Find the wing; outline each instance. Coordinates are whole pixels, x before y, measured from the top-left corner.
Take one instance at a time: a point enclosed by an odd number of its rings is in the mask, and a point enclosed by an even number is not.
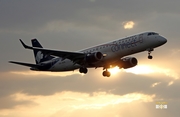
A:
[[[54,50],[42,48],[33,47],[26,45],[20,38],[20,41],[24,47],[24,48],[34,50],[42,51],[48,55],[54,55],[52,56],[62,57],[63,59],[67,59],[66,58],[71,60],[75,63],[82,64],[83,61],[86,55],[86,54],[79,52],[72,52],[64,51]]]

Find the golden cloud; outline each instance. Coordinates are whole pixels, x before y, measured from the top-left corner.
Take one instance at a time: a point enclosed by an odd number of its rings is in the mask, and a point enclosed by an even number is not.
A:
[[[134,27],[135,23],[132,21],[126,21],[128,22],[123,22],[124,29],[132,29]]]
[[[28,105],[24,104],[24,105],[17,106],[13,109],[5,110],[0,110],[0,116],[4,115],[13,117],[14,115],[19,116],[27,116],[25,117],[39,116],[48,117],[54,115],[60,115],[64,117],[67,117],[74,116],[75,112],[77,115],[82,114],[82,112],[89,117],[93,115],[92,111],[96,111],[97,110],[100,115],[103,115],[104,113],[108,114],[110,112],[114,113],[114,109],[117,108],[118,112],[121,108],[123,104],[128,104],[135,102],[142,103],[153,102],[155,97],[155,95],[148,95],[140,93],[133,93],[122,95],[116,95],[104,92],[94,92],[91,96],[87,93],[82,93],[66,91],[65,92],[57,93],[53,95],[48,96],[44,96],[38,95],[39,96],[28,95],[20,92],[12,95],[10,96],[16,101],[30,101],[35,103],[36,104]],[[108,113],[105,112],[108,112],[104,110],[109,109]],[[108,115],[104,116],[108,117]],[[121,107],[118,106],[121,105]]]
[[[155,75],[159,74],[162,74],[174,79],[174,80],[179,79],[179,74],[170,68],[166,68],[157,66],[149,65],[140,65],[136,66],[132,68],[126,69],[125,72],[127,72],[140,75],[141,74],[145,74],[143,75],[148,74],[148,75],[150,74],[152,75],[157,74]]]
[[[39,76],[37,75],[46,76],[63,76],[61,77],[70,76],[76,74],[82,75],[84,74],[80,74],[78,71],[68,72],[51,72],[37,71],[10,71],[11,74],[23,75],[32,76]]]

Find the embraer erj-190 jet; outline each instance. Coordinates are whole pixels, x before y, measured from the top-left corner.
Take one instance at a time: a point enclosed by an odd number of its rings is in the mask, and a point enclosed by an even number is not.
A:
[[[33,50],[36,63],[37,64],[25,63],[21,62],[9,61],[11,63],[17,64],[25,66],[30,67],[30,70],[41,71],[53,71],[57,72],[62,71],[72,71],[79,68],[79,72],[82,73],[86,74],[88,71],[87,67],[88,68],[97,68],[102,67],[103,71],[102,75],[108,77],[112,74],[107,70],[112,67],[118,66],[119,68],[123,68],[125,69],[130,68],[136,66],[138,62],[136,58],[134,57],[128,57],[128,54],[129,55],[145,51],[148,51],[148,59],[152,59],[151,53],[154,49],[155,48],[160,46],[166,43],[167,42],[166,38],[165,38],[154,32],[147,32],[143,33],[121,39],[119,39],[106,43],[95,46],[89,48],[74,52],[67,51],[63,51],[47,49],[43,48],[36,38],[31,40],[32,44],[32,46],[30,46],[26,45],[20,38],[20,41],[24,47],[24,48]]]

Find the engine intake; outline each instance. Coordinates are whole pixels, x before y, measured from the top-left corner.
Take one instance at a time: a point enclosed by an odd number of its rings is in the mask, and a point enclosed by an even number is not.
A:
[[[136,66],[138,64],[138,60],[136,58],[132,57],[125,57],[127,58],[123,58],[120,60],[119,67],[122,68],[126,69],[129,68]]]
[[[99,61],[103,59],[103,54],[100,52],[94,52],[96,53],[87,54],[86,57],[86,62],[90,63],[94,63]]]

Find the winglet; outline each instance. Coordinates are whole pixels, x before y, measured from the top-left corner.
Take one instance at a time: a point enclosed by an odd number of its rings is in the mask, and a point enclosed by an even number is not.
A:
[[[20,39],[19,39],[24,48],[29,49],[33,49],[33,47],[27,45]]]

